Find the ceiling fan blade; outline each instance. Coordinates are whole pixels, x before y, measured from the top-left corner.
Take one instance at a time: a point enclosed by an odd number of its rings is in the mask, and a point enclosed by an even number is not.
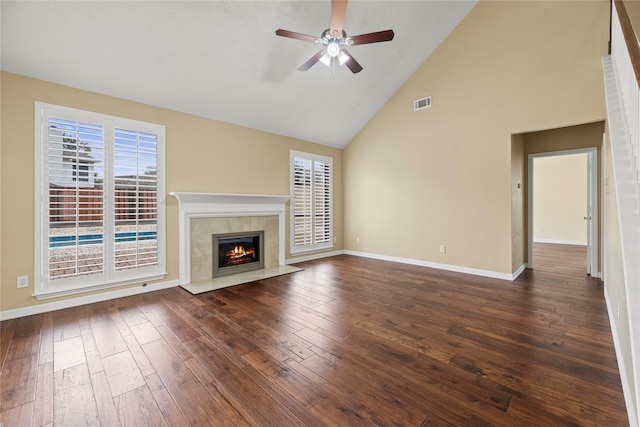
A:
[[[346,62],[343,64],[345,65],[355,74],[360,72],[363,68],[353,57],[349,52],[344,49],[342,49],[342,51],[348,58]]]
[[[363,34],[350,37],[353,41],[352,45],[358,45],[389,41],[393,40],[394,36],[393,30],[385,30],[385,31]]]
[[[321,50],[312,57],[306,62],[297,69],[301,71],[306,71],[309,69],[319,61],[322,56],[326,53],[326,50]]]
[[[316,37],[304,34],[286,30],[281,29],[277,29],[275,33],[279,36],[291,38],[306,41],[315,42],[319,39]]]
[[[347,6],[347,0],[332,0],[331,15],[329,34],[330,37],[341,38],[342,36],[343,29]]]

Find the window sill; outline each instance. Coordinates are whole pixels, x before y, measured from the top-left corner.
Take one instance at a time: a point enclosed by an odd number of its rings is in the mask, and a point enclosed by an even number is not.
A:
[[[140,278],[118,282],[114,282],[89,286],[79,288],[77,287],[51,290],[43,291],[34,293],[32,296],[39,300],[44,300],[54,298],[67,296],[99,290],[103,290],[133,284],[141,284],[142,286],[146,286],[146,282],[158,280],[165,278],[168,273],[163,273],[156,275]]]

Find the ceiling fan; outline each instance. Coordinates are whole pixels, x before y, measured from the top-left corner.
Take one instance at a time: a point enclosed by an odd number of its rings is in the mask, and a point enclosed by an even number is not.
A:
[[[381,42],[390,41],[394,38],[394,34],[393,30],[388,30],[364,34],[348,37],[343,27],[347,6],[347,0],[332,0],[330,27],[322,32],[319,38],[301,33],[280,29],[276,30],[276,35],[321,44],[325,47],[298,68],[301,71],[306,71],[318,62],[321,62],[328,66],[335,72],[336,62],[340,65],[346,65],[354,74],[360,72],[363,68],[346,49],[347,46],[351,46]]]

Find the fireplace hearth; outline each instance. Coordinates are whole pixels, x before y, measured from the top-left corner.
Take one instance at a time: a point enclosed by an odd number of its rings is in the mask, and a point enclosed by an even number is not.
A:
[[[249,271],[256,270],[264,268],[264,231],[250,231],[246,232],[213,234],[212,238],[213,250],[213,266],[212,270],[214,278]]]

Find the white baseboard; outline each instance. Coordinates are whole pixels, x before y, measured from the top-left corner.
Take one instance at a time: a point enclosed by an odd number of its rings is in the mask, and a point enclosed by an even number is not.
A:
[[[587,246],[587,242],[585,241],[574,241],[566,240],[546,239],[534,239],[534,243],[549,243],[553,244],[572,245]]]
[[[637,415],[632,411],[635,406],[631,396],[631,384],[629,384],[621,348],[615,321],[614,320],[614,313],[618,310],[614,310],[610,302],[606,286],[605,284],[604,292],[605,300],[609,317],[611,330],[614,343],[614,347],[616,355],[621,382],[630,426],[639,426]]]
[[[68,308],[134,295],[145,293],[178,286],[178,280],[170,280],[170,281],[137,286],[94,294],[69,298],[62,300],[42,304],[38,304],[11,310],[0,311],[0,321],[48,312]]]
[[[468,274],[485,277],[511,281],[515,280],[522,271],[524,271],[524,265],[515,273],[511,274],[485,270],[471,268],[452,265],[412,259],[390,256],[368,253],[355,251],[345,250],[344,254],[369,258],[414,265],[443,270]]]
[[[526,264],[521,265],[517,271],[511,274],[497,272],[470,268],[412,259],[389,256],[348,250],[342,250],[338,251],[327,252],[287,259],[285,264],[294,264],[298,262],[304,262],[344,254],[401,263],[427,267],[443,270],[499,279],[512,281],[518,278],[521,273],[528,267]]]
[[[522,264],[513,274],[512,272],[512,281],[517,279],[524,271],[527,267],[528,269],[528,264],[524,263],[526,264]]]

